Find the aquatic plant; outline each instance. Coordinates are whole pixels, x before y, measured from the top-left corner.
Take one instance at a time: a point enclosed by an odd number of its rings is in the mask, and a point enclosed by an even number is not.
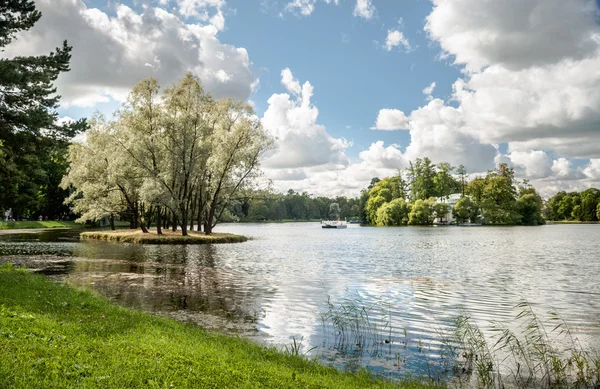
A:
[[[546,325],[535,312],[529,302],[521,302],[517,306],[520,310],[515,319],[518,330],[511,330],[505,324],[493,323],[492,330],[494,335],[488,340],[477,325],[473,324],[468,316],[460,316],[456,322],[456,336],[461,345],[457,360],[462,375],[472,376],[478,388],[498,388],[513,387],[526,389],[537,388],[543,389],[578,388],[583,389],[600,388],[600,358],[596,352],[584,349],[564,319],[555,311],[549,312],[550,320]]]

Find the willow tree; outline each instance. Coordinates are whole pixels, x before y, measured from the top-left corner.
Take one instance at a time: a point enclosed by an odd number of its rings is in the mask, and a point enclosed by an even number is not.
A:
[[[200,196],[202,202],[199,207],[203,216],[204,232],[210,234],[230,202],[239,191],[247,188],[253,184],[255,178],[260,175],[259,164],[262,155],[272,144],[271,140],[250,106],[230,99],[225,99],[217,102],[214,113],[214,130],[211,135],[210,154],[204,171]]]
[[[90,128],[86,133],[86,142],[72,144],[69,149],[69,162],[70,166],[67,174],[63,178],[61,185],[64,189],[73,188],[70,196],[66,199],[66,203],[72,205],[74,212],[80,215],[78,221],[82,222],[91,221],[98,221],[108,216],[114,229],[114,215],[127,213],[132,214],[132,226],[137,226],[137,205],[141,180],[127,161],[127,156],[120,152],[114,140],[114,132],[111,128],[111,123],[107,122],[102,116],[95,116],[90,122]]]
[[[101,181],[105,191],[126,178],[135,188],[122,192],[128,203],[130,198],[126,193],[135,193],[135,213],[140,215],[140,225],[146,233],[144,216],[155,214],[160,234],[161,209],[167,209],[180,226],[183,235],[187,235],[189,223],[197,216],[198,230],[202,224],[206,234],[211,234],[216,223],[238,192],[252,186],[253,179],[260,174],[258,169],[261,156],[271,143],[259,120],[249,106],[229,99],[215,100],[203,90],[200,79],[188,73],[185,77],[162,93],[156,79],[144,79],[134,87],[126,103],[109,125],[112,144],[106,146],[116,162],[116,168],[104,166],[101,158],[92,158],[89,163],[96,164],[95,168],[100,170],[107,169],[113,173],[112,180]],[[74,147],[71,161],[74,173],[88,162]],[[85,188],[88,182],[68,180],[73,186]],[[80,196],[93,198],[94,195],[80,190]],[[118,174],[120,168],[129,174],[124,177]]]

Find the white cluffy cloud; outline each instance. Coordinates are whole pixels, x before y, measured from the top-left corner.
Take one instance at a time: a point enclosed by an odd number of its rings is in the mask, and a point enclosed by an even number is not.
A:
[[[294,0],[286,4],[285,10],[292,12],[299,12],[301,15],[306,16],[310,15],[314,10],[316,4],[319,0]],[[340,0],[323,0],[328,4],[333,4],[338,5]]]
[[[269,105],[263,116],[262,121],[264,128],[275,137],[277,148],[263,161],[263,166],[268,169],[303,169],[307,168],[319,170],[334,169],[340,169],[348,165],[349,161],[345,153],[350,143],[344,139],[333,138],[327,132],[325,127],[317,123],[319,111],[311,102],[314,87],[307,81],[301,86],[299,81],[294,77],[290,69],[286,68],[281,73],[281,82],[289,93],[277,94],[272,95],[268,101]]]
[[[422,90],[422,93],[429,97],[431,101],[431,96],[436,87],[436,82],[432,82],[431,84]]]
[[[445,56],[452,57],[456,64],[464,65],[466,73],[464,79],[459,79],[454,86],[454,98],[459,104],[465,120],[465,131],[485,142],[501,143],[508,142],[511,150],[550,149],[563,157],[580,158],[600,158],[600,78],[600,26],[596,21],[599,12],[595,0],[552,0],[483,2],[476,0],[458,0],[453,2],[434,0],[434,7],[427,19],[426,29],[430,37],[439,43]]]
[[[409,159],[428,155],[433,159],[465,164],[472,171],[485,171],[485,167],[498,162],[509,163],[520,177],[529,178],[546,195],[562,188],[579,189],[600,183],[596,168],[600,159],[600,42],[599,8],[595,0],[514,0],[492,1],[468,0],[432,0],[433,8],[426,20],[425,29],[430,39],[440,44],[442,55],[463,68],[463,76],[453,84],[452,105],[431,96],[435,83],[422,90],[431,102],[407,115],[395,110],[381,110],[377,118],[375,128],[402,129],[407,121],[412,139],[403,156]],[[392,111],[395,118],[407,116],[407,120],[397,120],[403,125],[385,125]],[[570,158],[589,159],[587,165],[575,168]],[[508,144],[508,152],[502,156],[496,149],[498,144]]]
[[[249,69],[250,61],[246,49],[221,43],[217,36],[224,25],[224,19],[221,11],[224,1],[212,0],[183,0],[178,3],[185,6],[178,12],[192,15],[196,12],[207,12],[206,22],[199,23],[187,23],[177,15],[159,7],[146,6],[141,14],[122,4],[115,5],[116,15],[110,15],[96,8],[88,8],[82,0],[36,0],[36,6],[44,15],[32,29],[21,34],[1,55],[11,56],[46,53],[52,50],[66,38],[73,47],[71,66],[72,70],[61,75],[57,81],[58,92],[62,95],[61,105],[66,106],[93,106],[100,102],[108,102],[112,98],[122,102],[132,86],[142,78],[152,76],[158,78],[162,85],[168,86],[190,70],[201,78],[206,89],[217,97],[228,96],[243,100],[248,100],[255,80]]]
[[[401,130],[408,129],[409,118],[402,111],[395,109],[381,109],[378,114],[375,125],[370,129],[375,130]]]
[[[391,51],[395,47],[399,47],[399,46],[403,47],[407,51],[411,49],[410,43],[403,34],[403,33],[397,30],[388,30],[388,33],[385,44],[386,51]]]
[[[281,84],[288,93],[274,94],[268,101],[269,106],[262,119],[263,126],[276,140],[276,148],[263,160],[262,165],[266,177],[272,180],[275,188],[282,191],[290,189],[305,191],[314,195],[346,195],[355,196],[376,176],[383,177],[395,174],[396,170],[406,166],[407,161],[397,145],[386,146],[380,141],[371,144],[369,148],[359,153],[359,160],[352,163],[345,152],[352,144],[345,139],[332,137],[323,125],[318,124],[318,108],[312,104],[313,86],[307,81],[302,84],[294,76],[291,70],[287,68],[281,72]]]
[[[375,13],[375,7],[372,5],[371,0],[357,0],[353,13],[354,16],[363,18],[369,20],[373,18]]]

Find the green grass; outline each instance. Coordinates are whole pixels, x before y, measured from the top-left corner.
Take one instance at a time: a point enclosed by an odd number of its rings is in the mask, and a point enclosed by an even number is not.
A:
[[[263,348],[244,339],[208,332],[198,327],[120,307],[88,291],[79,291],[62,284],[54,283],[34,274],[5,265],[0,268],[0,388],[66,388],[70,387],[129,388],[329,388],[422,388],[427,387],[415,382],[393,383],[374,379],[366,372],[355,374],[343,373],[297,356],[287,354],[272,348]]]
[[[210,235],[189,231],[187,236],[182,236],[180,232],[175,232],[165,229],[162,235],[158,235],[154,229],[145,234],[140,230],[126,230],[104,231],[84,232],[80,234],[81,239],[88,239],[139,244],[204,244],[227,243],[238,243],[248,241],[245,236],[223,233],[214,233]]]
[[[28,221],[6,222],[0,222],[0,230],[17,229],[25,229],[48,228],[65,228],[82,227],[85,225],[77,223],[73,221]]]

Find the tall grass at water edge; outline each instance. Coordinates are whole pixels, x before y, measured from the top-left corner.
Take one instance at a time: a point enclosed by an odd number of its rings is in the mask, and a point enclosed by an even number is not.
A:
[[[598,352],[584,348],[564,319],[555,311],[549,312],[549,319],[545,322],[537,315],[529,303],[523,302],[517,305],[518,313],[515,318],[513,330],[497,322],[491,322],[491,336],[486,336],[478,326],[466,315],[459,316],[453,324],[451,332],[440,328],[435,331],[440,342],[439,357],[432,358],[429,350],[425,350],[421,340],[412,338],[406,329],[391,331],[394,324],[389,303],[365,303],[357,293],[335,304],[329,297],[326,309],[321,315],[323,328],[333,334],[334,341],[333,348],[342,353],[359,352],[373,358],[381,358],[383,346],[393,343],[399,344],[401,350],[408,348],[414,350],[412,357],[409,351],[396,353],[394,366],[400,366],[406,363],[406,358],[419,358],[424,369],[420,372],[406,372],[414,377],[419,376],[421,381],[444,385],[454,388],[469,388],[502,389],[507,388],[530,389],[560,389],[565,388],[600,389],[600,357]]]

